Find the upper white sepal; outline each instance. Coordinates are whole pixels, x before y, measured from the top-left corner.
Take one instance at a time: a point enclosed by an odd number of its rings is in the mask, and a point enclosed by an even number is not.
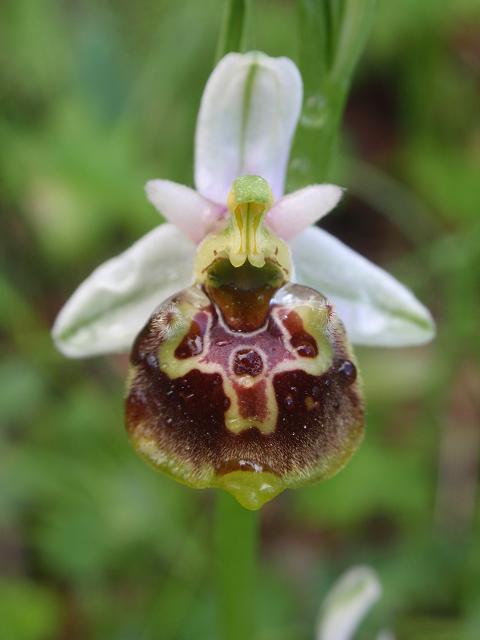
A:
[[[225,203],[233,181],[241,175],[258,175],[267,180],[276,199],[282,196],[291,141],[300,114],[303,91],[301,76],[295,64],[289,58],[273,58],[259,52],[251,52],[245,54],[231,53],[222,58],[211,74],[204,91],[198,116],[195,143],[195,185],[200,194],[217,203]]]

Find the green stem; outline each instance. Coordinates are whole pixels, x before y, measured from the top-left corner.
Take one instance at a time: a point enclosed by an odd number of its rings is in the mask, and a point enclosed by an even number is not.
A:
[[[249,19],[251,12],[251,0],[226,0],[223,19],[216,52],[216,63],[229,52],[240,52],[245,51],[248,44],[247,40]]]
[[[255,618],[254,609],[255,599],[258,526],[258,512],[249,511],[240,506],[230,495],[222,491],[218,491],[215,530],[217,588],[218,618],[221,640],[255,640]]]
[[[255,640],[254,596],[256,583],[256,563],[258,527],[258,514],[243,508],[228,494],[223,491],[217,491],[217,508],[215,524],[215,545],[218,624],[221,640]],[[251,0],[226,0],[224,16],[216,52],[216,63],[227,53],[244,51],[248,48],[251,37],[249,26],[252,11]]]
[[[300,37],[299,44],[300,69],[304,83],[304,103],[300,124],[297,131],[289,175],[290,188],[298,188],[312,182],[320,182],[329,178],[342,116],[354,69],[363,49],[375,15],[376,0],[297,0]]]
[[[298,128],[295,143],[296,148],[301,149],[300,156],[303,160],[300,164],[291,168],[299,187],[314,182],[321,182],[331,179],[331,169],[335,154],[338,135],[348,89],[346,83],[326,79],[318,90],[305,95],[305,103],[300,124]]]

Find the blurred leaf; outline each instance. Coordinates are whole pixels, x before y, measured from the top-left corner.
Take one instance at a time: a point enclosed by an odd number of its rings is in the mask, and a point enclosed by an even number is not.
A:
[[[2,637],[11,640],[48,640],[52,638],[58,625],[60,611],[58,601],[55,595],[45,587],[40,587],[31,582],[14,580],[0,581],[0,626]]]

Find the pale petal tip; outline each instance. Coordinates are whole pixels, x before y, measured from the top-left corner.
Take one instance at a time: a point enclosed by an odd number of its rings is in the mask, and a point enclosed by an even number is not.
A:
[[[336,582],[324,601],[317,627],[316,640],[350,640],[353,636],[362,620],[373,605],[378,601],[382,593],[382,587],[375,571],[370,567],[360,565],[347,570]]]
[[[56,350],[66,357],[76,359],[87,357],[92,354],[87,352],[88,350],[83,351],[70,344],[68,337],[68,328],[59,326],[57,318],[51,332],[51,337]]]
[[[78,327],[70,321],[65,316],[71,315],[72,309],[71,298],[60,311],[55,321],[51,331],[51,338],[56,349],[64,356],[73,359],[80,359],[115,353],[127,353],[130,348],[130,344],[119,345],[104,343],[97,340],[88,327]]]
[[[144,186],[144,190],[147,198],[152,205],[161,213],[158,201],[159,192],[164,181],[159,179],[151,179],[146,182]]]
[[[431,342],[436,336],[437,330],[436,323],[429,309],[419,302],[423,312],[417,316],[416,322],[418,330],[417,334],[419,340],[412,342],[412,345],[422,345]],[[400,346],[408,346],[408,342],[406,344]]]

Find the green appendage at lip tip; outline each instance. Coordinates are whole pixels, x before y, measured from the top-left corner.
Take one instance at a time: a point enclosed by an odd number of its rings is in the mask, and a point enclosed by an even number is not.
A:
[[[259,472],[240,470],[236,470],[221,476],[217,476],[216,482],[216,486],[230,493],[238,502],[244,508],[252,511],[260,509],[264,504],[278,495],[285,489],[285,485],[279,477],[272,473],[268,472]]]
[[[191,470],[172,459],[161,463],[155,457],[154,453],[155,445],[148,441],[139,439],[138,441],[133,440],[134,447],[142,458],[157,471],[161,471],[165,475],[190,488],[214,488],[224,490],[230,494],[245,509],[253,511],[258,510],[265,504],[281,493],[286,487],[284,482],[274,473],[269,472],[238,470],[211,477],[199,486],[197,482],[192,481],[192,474]],[[183,471],[178,475],[179,468]]]

